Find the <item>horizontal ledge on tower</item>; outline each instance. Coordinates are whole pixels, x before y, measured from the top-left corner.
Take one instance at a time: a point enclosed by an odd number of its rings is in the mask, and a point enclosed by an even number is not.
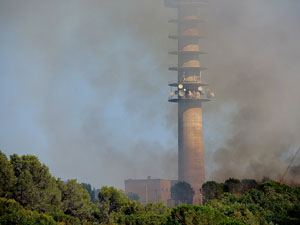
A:
[[[209,86],[207,85],[209,84],[198,81],[185,81],[181,82],[172,82],[167,85],[173,87],[178,87],[180,83],[181,84],[185,86],[191,87],[191,88],[195,87],[204,86]]]
[[[211,101],[210,99],[202,98],[189,98],[191,99],[185,98],[186,99],[178,98],[169,98],[168,100],[169,102],[178,103],[183,102],[188,103],[186,102],[194,103],[199,102],[197,103],[201,102],[199,103],[203,102],[207,102]]]
[[[174,34],[170,34],[169,33],[168,38],[173,39],[205,39],[205,38],[204,36],[196,35],[180,35]]]
[[[194,19],[196,18],[193,18],[189,19],[185,19],[181,20],[175,19],[169,19],[168,22],[171,23],[187,23],[194,22],[203,23],[207,22],[204,20],[198,19],[200,18]]]
[[[195,51],[183,51],[172,50],[168,51],[168,54],[173,55],[197,55],[204,54],[208,54],[207,52]]]
[[[208,2],[196,1],[192,1],[188,2],[179,0],[164,0],[165,6],[170,8],[187,7],[198,7],[207,6],[208,4]]]
[[[180,67],[172,66],[168,68],[169,70],[174,71],[201,71],[208,70],[208,68],[202,67]]]

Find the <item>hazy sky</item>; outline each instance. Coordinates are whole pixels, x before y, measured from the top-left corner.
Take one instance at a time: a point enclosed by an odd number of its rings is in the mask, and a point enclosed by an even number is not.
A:
[[[34,154],[47,165],[55,176],[65,179],[76,178],[81,182],[88,182],[94,186],[113,185],[122,188],[124,179],[131,178],[144,178],[149,175],[156,178],[177,179],[177,106],[167,102],[169,91],[168,82],[176,80],[176,73],[167,71],[168,64],[176,64],[176,57],[167,55],[168,49],[176,48],[176,42],[168,39],[168,32],[176,31],[174,25],[166,23],[168,19],[176,17],[175,10],[164,8],[162,0],[50,0],[0,0],[0,149],[7,154]],[[204,134],[207,178],[223,180],[231,176],[257,178],[268,176],[277,179],[283,172],[292,155],[300,144],[300,73],[300,29],[300,0],[281,1],[277,0],[211,0],[208,7],[199,14],[209,22],[202,25],[203,34],[208,37],[199,44],[210,55],[201,57],[201,63],[210,68],[208,74],[204,74],[216,94],[215,100],[204,105]],[[300,179],[299,171],[295,169],[289,177]],[[300,165],[300,156],[295,160],[295,166]]]

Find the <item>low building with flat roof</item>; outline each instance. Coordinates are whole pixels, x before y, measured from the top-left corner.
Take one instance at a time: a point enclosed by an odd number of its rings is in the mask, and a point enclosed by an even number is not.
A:
[[[125,180],[125,192],[126,194],[130,193],[134,193],[138,195],[139,197],[139,202],[145,205],[146,203],[151,202],[155,203],[156,202],[162,202],[168,206],[172,206],[171,195],[171,187],[178,181],[174,180],[154,179],[152,179],[149,175],[147,179],[131,179]]]

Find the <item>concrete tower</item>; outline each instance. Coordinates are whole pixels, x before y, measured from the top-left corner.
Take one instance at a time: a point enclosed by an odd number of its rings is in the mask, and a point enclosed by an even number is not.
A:
[[[174,8],[178,10],[178,18],[168,21],[172,23],[176,23],[178,27],[177,34],[170,34],[169,38],[174,39],[178,41],[178,49],[174,51],[170,51],[169,54],[178,55],[178,65],[168,69],[178,72],[177,81],[168,85],[172,88],[168,102],[178,102],[178,180],[190,183],[196,193],[193,201],[194,204],[201,204],[201,200],[199,191],[205,181],[204,160],[203,132],[202,129],[202,103],[207,101],[214,95],[209,90],[206,83],[202,82],[201,71],[207,69],[200,66],[200,54],[204,54],[199,47],[199,39],[201,39],[199,27],[199,23],[204,22],[199,19],[198,8],[208,4],[197,0],[165,0],[166,7]]]

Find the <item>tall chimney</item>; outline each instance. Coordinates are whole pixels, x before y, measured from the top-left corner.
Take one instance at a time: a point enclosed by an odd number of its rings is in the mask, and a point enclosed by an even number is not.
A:
[[[204,156],[202,121],[202,103],[208,101],[214,94],[209,91],[206,83],[202,82],[202,71],[207,69],[200,66],[200,54],[206,54],[200,51],[199,42],[201,38],[200,33],[199,23],[203,22],[199,17],[199,13],[198,8],[208,5],[207,3],[195,0],[165,0],[166,7],[178,9],[178,18],[169,20],[169,22],[177,24],[178,29],[176,34],[170,34],[168,38],[178,40],[178,49],[169,52],[169,54],[178,55],[178,65],[168,69],[178,72],[177,81],[169,84],[172,90],[168,101],[178,103],[178,180],[187,182],[191,185],[195,192],[193,204],[201,204],[201,198],[200,189],[205,181]]]

